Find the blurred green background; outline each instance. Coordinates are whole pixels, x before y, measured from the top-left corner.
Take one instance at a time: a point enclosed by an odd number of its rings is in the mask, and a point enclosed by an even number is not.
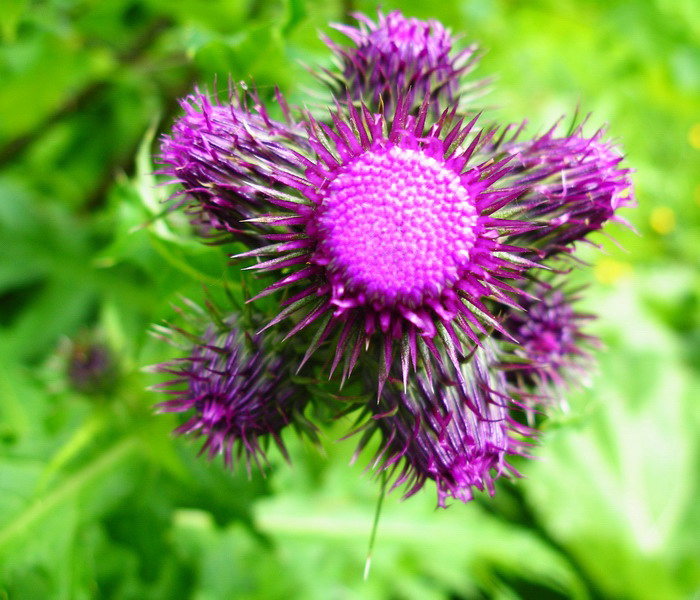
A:
[[[177,99],[198,83],[225,88],[227,77],[255,82],[264,97],[277,85],[297,104],[316,85],[301,64],[329,63],[318,33],[353,9],[375,14],[376,4],[349,0],[3,0],[0,26],[0,599],[319,599],[604,598],[655,599],[699,598],[700,580],[700,12],[695,0],[386,1],[382,7],[422,18],[435,17],[487,50],[477,74],[498,76],[488,101],[491,117],[510,122],[527,117],[533,134],[579,106],[591,133],[602,124],[624,145],[634,177],[640,207],[624,211],[640,234],[616,225],[607,230],[624,249],[598,234],[603,251],[581,247],[579,255],[593,265],[577,276],[591,285],[581,308],[601,315],[589,329],[606,342],[589,385],[570,394],[570,409],[551,416],[534,460],[517,463],[526,479],[499,482],[496,496],[438,511],[432,486],[404,503],[396,491],[385,500],[369,579],[362,576],[379,486],[358,465],[348,466],[355,440],[338,442],[346,427],[324,432],[326,456],[288,436],[293,467],[274,452],[268,477],[229,472],[196,457],[197,444],[170,436],[176,419],[153,415],[154,394],[144,389],[158,380],[141,367],[172,357],[175,351],[146,333],[151,325],[172,316],[181,295],[202,301],[202,283],[216,290],[230,274],[223,251],[192,240],[177,221],[154,220],[168,192],[151,177],[153,140],[178,114]],[[71,376],[71,368],[89,361],[104,366],[101,379]],[[91,351],[103,346],[111,359]]]

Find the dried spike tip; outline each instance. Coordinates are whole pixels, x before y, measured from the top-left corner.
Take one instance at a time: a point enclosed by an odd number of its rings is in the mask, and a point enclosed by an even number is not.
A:
[[[470,351],[486,331],[500,327],[487,300],[506,305],[518,305],[511,296],[520,292],[507,281],[521,279],[528,269],[540,266],[520,255],[533,255],[530,249],[503,244],[505,237],[541,226],[517,219],[492,218],[489,214],[526,192],[517,182],[506,188],[498,184],[511,170],[508,160],[472,160],[482,139],[475,129],[476,119],[466,125],[452,124],[449,115],[428,129],[408,113],[408,103],[401,101],[392,119],[343,106],[333,117],[335,129],[309,118],[309,143],[316,153],[300,164],[295,177],[284,177],[306,202],[292,203],[271,197],[269,201],[288,211],[283,216],[297,224],[300,236],[288,244],[272,243],[239,257],[260,260],[252,267],[260,273],[292,268],[258,296],[289,287],[291,294],[275,324],[299,311],[294,332],[314,324],[325,327],[315,346],[341,330],[333,365],[338,365],[341,354],[355,354],[354,347],[374,347],[383,365],[390,365],[396,344],[402,345],[404,369],[416,364],[416,348],[423,344],[440,363],[438,346],[449,338],[455,350],[447,355],[453,362]],[[389,374],[385,367],[379,383]]]
[[[542,398],[560,398],[559,389],[566,387],[568,383],[581,379],[588,371],[593,358],[587,348],[599,347],[599,339],[584,333],[581,328],[584,323],[594,319],[593,315],[576,312],[572,306],[578,298],[573,293],[562,288],[539,282],[531,282],[526,288],[530,296],[523,302],[524,311],[509,311],[503,325],[519,344],[514,350],[514,354],[527,361],[512,366],[507,375],[509,380],[516,383],[518,388],[525,390],[532,389]]]
[[[232,89],[227,103],[223,104],[198,90],[180,102],[185,113],[173,126],[171,134],[163,137],[158,160],[163,167],[158,171],[183,187],[175,196],[186,196],[177,206],[187,203],[194,224],[204,235],[225,238],[232,236],[253,246],[257,245],[255,236],[250,233],[250,225],[245,231],[241,222],[263,217],[267,209],[264,195],[258,188],[265,190],[271,177],[282,167],[297,163],[294,148],[305,145],[305,135],[303,127],[292,120],[285,105],[286,122],[271,120],[256,93]],[[257,229],[268,229],[262,224],[257,224]]]
[[[405,486],[407,498],[417,492],[431,479],[436,484],[439,506],[444,507],[449,498],[466,502],[473,499],[475,490],[486,491],[491,495],[495,494],[494,482],[498,477],[509,474],[519,476],[518,472],[509,462],[509,456],[526,455],[533,432],[510,417],[511,404],[504,375],[495,365],[493,350],[488,346],[479,349],[460,369],[461,385],[443,378],[432,391],[422,376],[416,377],[405,392],[392,383],[386,386],[378,403],[369,405],[373,415],[360,444],[360,450],[371,438],[371,434],[378,431],[381,437],[380,449],[372,464],[376,471],[386,471],[393,482],[393,487]]]
[[[520,245],[537,245],[546,256],[571,252],[574,243],[585,239],[587,235],[602,228],[610,220],[628,224],[616,213],[619,209],[636,205],[631,178],[631,170],[621,165],[624,157],[613,143],[605,139],[605,132],[600,130],[588,138],[580,127],[567,137],[557,137],[555,127],[545,134],[528,142],[514,142],[505,144],[503,148],[523,171],[533,173],[528,191],[521,199],[522,210],[518,215],[521,219],[546,222],[549,227],[513,236],[513,243]]]
[[[456,39],[438,20],[424,20],[404,17],[399,10],[385,15],[379,10],[376,23],[361,13],[353,15],[358,23],[357,27],[339,24],[331,25],[349,38],[353,46],[338,45],[325,36],[324,41],[333,52],[339,65],[339,72],[327,70],[319,77],[331,86],[333,92],[342,98],[347,92],[352,100],[364,102],[374,111],[392,114],[400,96],[408,97],[413,108],[417,108],[426,97],[430,98],[436,111],[454,103],[459,96],[478,90],[486,85],[486,80],[463,85],[462,78],[476,67],[478,61],[477,46],[473,45],[455,52]]]
[[[220,331],[210,328],[193,347],[189,357],[154,366],[155,371],[176,377],[153,388],[173,397],[157,405],[159,412],[190,413],[190,418],[174,432],[178,434],[189,434],[206,438],[201,450],[210,459],[222,454],[226,467],[232,467],[236,461],[244,459],[249,473],[253,462],[260,468],[266,459],[265,451],[269,441],[274,441],[286,459],[287,455],[281,436],[282,429],[291,424],[314,438],[314,429],[302,415],[306,402],[306,395],[291,382],[290,362],[287,357],[270,352],[261,336],[251,336],[238,328],[230,321],[226,331]]]

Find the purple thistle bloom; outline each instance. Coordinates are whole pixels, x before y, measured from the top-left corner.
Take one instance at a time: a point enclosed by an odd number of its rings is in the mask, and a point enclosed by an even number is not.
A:
[[[340,66],[340,73],[325,70],[322,77],[336,93],[342,96],[347,91],[352,99],[363,102],[374,111],[379,111],[381,101],[387,114],[392,114],[400,97],[409,97],[412,105],[414,97],[419,104],[426,96],[435,101],[440,100],[439,105],[452,104],[455,99],[468,91],[484,86],[486,81],[476,82],[467,87],[461,84],[461,79],[475,68],[478,61],[477,46],[473,45],[454,53],[455,40],[438,20],[423,21],[415,18],[406,18],[397,10],[385,16],[379,10],[377,23],[362,14],[353,15],[359,23],[359,27],[337,24],[332,26],[353,41],[354,47],[339,46],[324,36],[324,41],[335,54]]]
[[[395,383],[389,383],[383,390],[379,403],[369,405],[375,416],[364,427],[365,431],[359,445],[358,453],[379,429],[382,439],[380,449],[372,464],[374,468],[388,472],[394,487],[405,484],[407,497],[417,492],[429,479],[436,482],[439,506],[445,507],[447,498],[468,502],[473,499],[475,489],[494,494],[494,480],[505,474],[520,475],[508,461],[510,456],[525,455],[533,432],[513,419],[508,412],[513,401],[508,395],[505,376],[496,366],[492,347],[481,347],[467,363],[460,366],[462,385],[444,380],[437,382],[434,391],[429,382],[421,376],[416,377],[405,393]]]
[[[193,223],[202,227],[206,231],[225,232],[254,246],[255,238],[241,228],[241,221],[260,216],[267,208],[256,186],[265,186],[272,173],[282,167],[297,164],[292,147],[306,145],[304,128],[292,120],[282,97],[277,96],[287,118],[286,122],[272,121],[256,94],[230,92],[229,104],[222,104],[197,91],[180,102],[185,114],[174,124],[171,135],[163,137],[159,162],[165,167],[159,172],[171,177],[173,182],[181,184],[183,189],[177,195],[186,194],[190,212],[194,214]],[[253,110],[247,106],[253,103]]]
[[[117,365],[113,356],[108,347],[101,343],[86,339],[70,343],[70,354],[67,369],[68,378],[73,387],[79,392],[89,394],[95,394],[113,389],[117,382]]]
[[[288,123],[272,122],[255,97],[257,113],[246,109],[246,96],[233,95],[231,106],[213,105],[200,95],[185,104],[187,113],[163,145],[163,160],[214,222],[223,224],[253,249],[237,257],[264,259],[249,268],[261,272],[283,271],[280,279],[262,291],[256,298],[289,288],[280,313],[268,323],[268,328],[292,316],[296,320],[287,338],[315,323],[316,330],[300,366],[333,334],[337,347],[329,368],[333,373],[344,357],[343,380],[351,373],[362,349],[379,337],[380,389],[388,375],[396,345],[400,345],[403,381],[420,360],[430,372],[430,361],[442,362],[438,341],[454,364],[494,329],[507,335],[493,313],[496,304],[517,306],[517,296],[527,294],[516,283],[542,259],[585,235],[626,203],[627,171],[618,168],[619,157],[596,137],[555,138],[552,131],[530,143],[516,142],[517,133],[507,142],[495,142],[495,131],[475,132],[476,118],[466,125],[456,117],[456,106],[434,119],[439,104],[426,97],[416,115],[412,97],[399,90],[394,114],[377,113],[362,105],[357,108],[350,97],[330,115],[331,124],[306,116],[307,135],[302,135],[278,93]],[[358,41],[375,39],[377,47],[401,46],[403,54],[410,53],[408,40],[423,36],[426,40],[419,56],[442,56],[450,44],[443,29],[392,14],[375,26],[354,34]],[[242,221],[257,229],[242,234]],[[387,36],[403,40],[388,43]]]
[[[507,282],[521,277],[526,269],[539,266],[521,255],[532,251],[503,243],[504,236],[526,233],[539,224],[499,217],[497,212],[525,192],[518,184],[500,188],[499,181],[511,172],[510,156],[497,161],[478,152],[494,133],[474,133],[475,119],[465,126],[446,113],[431,127],[425,125],[430,103],[424,103],[417,118],[409,115],[407,106],[401,101],[392,120],[349,105],[333,114],[334,129],[309,117],[309,143],[316,153],[306,157],[299,152],[296,172],[282,169],[276,174],[278,182],[294,189],[295,194],[268,187],[269,201],[288,211],[259,220],[290,227],[290,232],[265,235],[272,244],[240,254],[238,258],[275,256],[248,268],[263,272],[297,267],[260,293],[257,298],[290,286],[295,291],[268,327],[300,311],[304,311],[288,337],[317,321],[318,330],[301,364],[335,331],[339,329],[332,372],[345,354],[344,378],[351,372],[362,348],[368,346],[374,333],[381,334],[382,385],[391,364],[394,342],[400,341],[403,378],[407,379],[409,365],[429,354],[441,362],[434,341],[438,336],[451,351],[448,357],[456,363],[458,353],[466,354],[489,328],[502,329],[485,304],[484,298],[511,306],[519,290]]]
[[[175,396],[170,400],[158,404],[160,412],[176,412],[191,413],[190,419],[174,431],[178,434],[192,434],[206,438],[200,453],[206,452],[210,459],[222,454],[226,466],[231,467],[234,460],[245,456],[246,466],[250,473],[251,459],[260,467],[265,458],[265,444],[271,437],[287,459],[287,454],[280,434],[283,428],[291,423],[312,432],[313,428],[305,421],[302,414],[306,401],[300,392],[289,380],[290,375],[285,358],[269,352],[260,337],[250,338],[232,326],[229,331],[221,333],[210,329],[194,347],[191,356],[155,367],[155,371],[175,375],[175,379],[156,386],[156,390]]]
[[[530,142],[509,143],[504,146],[503,151],[515,155],[514,161],[519,164],[523,173],[534,173],[528,193],[521,198],[523,210],[519,217],[528,220],[545,222],[548,226],[511,238],[514,244],[537,244],[548,256],[561,252],[570,251],[572,244],[583,239],[590,233],[599,229],[610,219],[627,224],[616,212],[623,207],[635,205],[630,169],[621,167],[623,156],[611,142],[604,140],[604,131],[600,130],[591,137],[586,137],[579,127],[571,136],[556,137],[554,128],[544,135]],[[515,170],[514,176],[523,182]]]
[[[378,431],[382,445],[373,465],[413,494],[429,480],[435,481],[440,507],[451,498],[468,502],[478,489],[493,494],[495,478],[508,473],[518,475],[508,459],[525,453],[533,432],[513,418],[510,410],[523,407],[529,415],[587,361],[586,344],[596,343],[579,328],[587,316],[574,312],[570,293],[535,280],[531,269],[547,268],[547,258],[570,253],[574,245],[609,220],[619,220],[616,210],[634,203],[629,170],[621,166],[622,157],[601,131],[588,138],[580,128],[563,137],[555,128],[531,141],[521,141],[511,128],[480,130],[465,112],[468,87],[461,80],[477,63],[475,46],[454,52],[455,40],[439,22],[409,19],[394,11],[375,22],[357,14],[358,27],[336,26],[355,46],[345,47],[326,40],[339,62],[340,72],[323,71],[335,97],[329,115],[292,117],[281,94],[276,95],[284,119],[272,120],[255,93],[231,90],[228,105],[197,92],[183,101],[184,114],[161,144],[162,173],[181,184],[195,223],[248,245],[235,259],[256,261],[245,269],[259,274],[266,286],[251,302],[281,291],[281,307],[262,330],[286,324],[286,339],[299,336],[305,355],[275,354],[259,335],[248,336],[232,321],[227,331],[210,329],[186,358],[157,367],[176,378],[158,387],[173,397],[159,406],[162,412],[189,412],[191,417],[177,432],[206,437],[202,452],[222,455],[227,466],[237,457],[260,464],[266,444],[273,440],[287,456],[279,432],[290,423],[313,436],[313,428],[302,415],[308,400],[290,376],[315,356],[331,373],[342,371],[342,385],[367,351],[365,380],[378,370],[378,397],[363,408],[361,450]],[[392,370],[401,371],[401,383],[390,377]]]
[[[572,304],[579,299],[571,293],[560,288],[538,283],[532,291],[532,296],[523,302],[524,312],[511,310],[503,325],[519,344],[514,350],[515,354],[527,360],[527,363],[520,365],[508,374],[518,381],[519,387],[534,385],[537,392],[544,396],[548,395],[552,386],[565,386],[575,373],[585,372],[585,365],[591,361],[591,355],[584,347],[596,347],[599,343],[597,338],[583,333],[581,329],[582,324],[594,318],[593,316],[576,312]]]

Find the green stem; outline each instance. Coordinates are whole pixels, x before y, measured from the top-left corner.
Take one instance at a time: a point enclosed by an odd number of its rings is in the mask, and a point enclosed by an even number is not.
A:
[[[381,471],[381,487],[373,522],[370,537],[366,562],[363,577],[365,581],[368,579],[371,566],[372,554],[376,538],[381,511],[385,495],[386,495],[386,486],[387,480],[386,471]]]
[[[104,418],[98,415],[85,420],[80,428],[76,430],[69,440],[54,455],[45,468],[39,481],[36,487],[37,492],[41,493],[51,481],[52,477],[62,468],[88,444],[92,441],[103,428],[105,424]]]

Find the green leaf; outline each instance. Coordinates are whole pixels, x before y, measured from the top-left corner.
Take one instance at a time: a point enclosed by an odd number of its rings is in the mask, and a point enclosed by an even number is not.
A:
[[[574,412],[594,405],[594,409],[579,427],[557,428],[543,437],[537,461],[529,465],[524,485],[533,509],[552,536],[576,557],[607,596],[645,599],[659,597],[678,598],[688,596],[700,583],[700,569],[686,570],[687,560],[700,549],[696,538],[692,552],[683,541],[686,534],[686,521],[699,491],[696,477],[700,447],[695,432],[699,422],[696,403],[700,382],[697,374],[691,374],[680,361],[675,344],[636,303],[628,298],[619,308],[625,312],[626,336],[636,341],[636,345],[610,343],[610,350],[600,357],[601,369],[592,388],[574,393],[570,401]],[[606,305],[613,313],[616,301],[610,299]]]

